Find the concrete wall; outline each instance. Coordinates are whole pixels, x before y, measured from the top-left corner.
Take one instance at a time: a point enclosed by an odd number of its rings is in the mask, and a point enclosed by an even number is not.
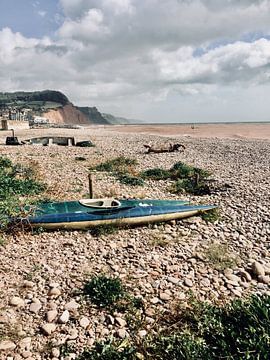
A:
[[[1,122],[1,129],[4,130],[11,130],[9,129],[20,130],[29,129],[29,125],[28,121],[10,120],[2,119]]]

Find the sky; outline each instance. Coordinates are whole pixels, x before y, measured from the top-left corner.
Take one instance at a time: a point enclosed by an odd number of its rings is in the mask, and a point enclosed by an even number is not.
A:
[[[148,122],[221,122],[270,121],[270,0],[0,0],[0,91],[30,91],[50,89],[62,91],[76,106],[95,106],[102,112]]]

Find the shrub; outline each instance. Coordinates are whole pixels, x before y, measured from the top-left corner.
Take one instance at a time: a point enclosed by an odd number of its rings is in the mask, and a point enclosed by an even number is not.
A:
[[[147,178],[155,180],[165,180],[171,177],[171,175],[170,171],[160,168],[155,168],[151,169],[148,169],[140,173],[140,176],[143,178]]]
[[[90,299],[93,303],[100,307],[105,307],[113,305],[116,302],[123,297],[125,293],[122,285],[120,279],[116,278],[111,278],[104,275],[101,275],[94,277],[86,284],[84,288],[84,292]]]
[[[8,230],[8,225],[13,217],[23,217],[27,212],[24,208],[27,202],[25,196],[30,195],[35,195],[45,190],[45,185],[37,181],[33,178],[35,174],[34,169],[25,167],[19,164],[13,165],[9,159],[0,156],[0,218],[1,230],[4,231]],[[20,196],[24,196],[24,200],[18,198]],[[15,223],[11,224],[15,230]]]
[[[177,180],[172,188],[172,192],[177,193],[187,193],[195,195],[205,195],[210,194],[210,189],[208,185],[203,182],[197,182],[196,180],[187,178],[188,179],[181,179]]]
[[[99,225],[92,228],[90,230],[91,235],[96,236],[94,237],[99,237],[103,235],[108,235],[116,233],[119,229],[119,225],[115,224],[105,224],[103,225]]]
[[[135,348],[127,344],[122,342],[118,342],[110,340],[106,342],[100,343],[96,343],[94,348],[90,350],[86,350],[75,360],[133,360],[138,359]]]
[[[138,164],[136,159],[134,159],[126,158],[122,156],[115,158],[102,163],[94,167],[95,170],[100,171],[114,172],[125,173],[129,172],[131,168]]]
[[[123,184],[133,186],[142,186],[144,185],[144,181],[140,178],[135,176],[132,176],[128,174],[123,174],[118,176],[118,180]]]
[[[205,220],[207,222],[214,223],[214,222],[219,220],[220,218],[220,213],[219,209],[215,208],[206,212],[202,212],[201,216],[203,220]]]

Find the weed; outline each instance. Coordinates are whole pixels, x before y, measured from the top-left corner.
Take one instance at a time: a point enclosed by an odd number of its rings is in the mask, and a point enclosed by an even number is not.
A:
[[[91,235],[98,237],[106,235],[114,234],[115,233],[119,230],[119,226],[116,224],[106,224],[102,225],[99,225],[92,228],[90,230]]]
[[[4,239],[1,235],[0,238],[0,246],[4,246],[6,242],[5,237]]]
[[[170,178],[171,176],[171,172],[167,170],[160,168],[155,168],[151,169],[148,169],[140,173],[140,176],[145,179],[148,178],[148,179],[159,180],[165,180]]]
[[[94,169],[98,171],[116,172],[121,173],[129,173],[133,167],[137,165],[137,160],[135,159],[126,158],[122,156],[119,157],[115,158],[114,158],[105,162],[95,166]]]
[[[219,209],[215,208],[210,210],[209,210],[206,212],[202,212],[201,216],[204,221],[208,222],[213,223],[219,220],[220,220],[220,213]]]
[[[100,275],[95,277],[94,277],[86,284],[84,288],[84,292],[90,299],[93,303],[100,307],[106,307],[112,305],[124,296],[124,290],[122,285],[120,279],[116,278],[111,278],[104,275]]]
[[[136,355],[136,349],[132,346],[125,340],[119,342],[114,339],[111,339],[107,341],[102,343],[96,343],[94,348],[90,350],[86,350],[75,360],[134,360],[139,358]]]
[[[140,178],[135,176],[131,176],[128,174],[120,174],[122,175],[118,176],[118,180],[123,184],[133,186],[142,186],[144,185],[144,181]]]
[[[205,259],[217,269],[222,270],[229,268],[234,267],[236,263],[236,258],[230,254],[229,250],[227,245],[214,243],[210,245],[209,245],[208,249],[204,252],[204,255]]]
[[[196,180],[187,178],[188,179],[181,179],[177,180],[173,186],[171,187],[171,191],[174,193],[178,194],[187,193],[195,195],[205,195],[210,194],[210,189],[208,185],[203,182],[197,182]]]

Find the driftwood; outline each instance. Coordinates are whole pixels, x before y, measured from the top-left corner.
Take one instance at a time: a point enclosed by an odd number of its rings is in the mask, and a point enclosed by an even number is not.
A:
[[[177,144],[169,144],[169,146],[166,146],[158,148],[154,147],[151,145],[144,145],[145,149],[146,147],[147,149],[146,153],[167,153],[171,152],[180,151],[180,148],[182,153],[184,151],[186,147],[182,144],[175,143]]]

